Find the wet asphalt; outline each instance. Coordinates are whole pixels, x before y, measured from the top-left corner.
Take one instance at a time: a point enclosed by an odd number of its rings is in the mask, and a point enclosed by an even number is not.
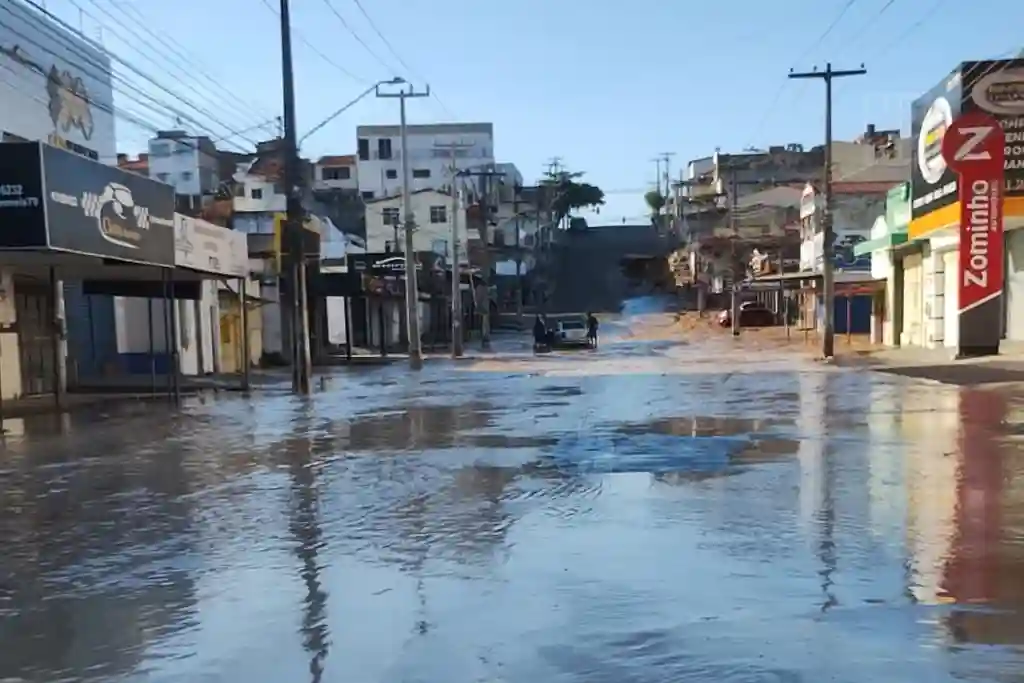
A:
[[[493,356],[457,362],[431,361],[415,376],[402,365],[334,371],[311,398],[289,396],[284,382],[248,397],[223,394],[190,399],[179,413],[165,405],[109,406],[67,417],[9,420],[0,468],[0,681],[179,682],[341,681],[359,683],[754,681],[1010,681],[1024,668],[1024,390],[950,387],[882,374],[826,367],[725,336],[693,343],[631,339],[630,316],[654,305],[642,300],[602,326],[602,348],[534,356],[525,340],[502,340]]]

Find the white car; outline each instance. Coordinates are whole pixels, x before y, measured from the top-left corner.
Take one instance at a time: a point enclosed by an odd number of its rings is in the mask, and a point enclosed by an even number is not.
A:
[[[587,328],[585,322],[581,320],[562,320],[557,323],[555,334],[555,339],[556,343],[564,345],[582,345],[588,343],[587,334]]]

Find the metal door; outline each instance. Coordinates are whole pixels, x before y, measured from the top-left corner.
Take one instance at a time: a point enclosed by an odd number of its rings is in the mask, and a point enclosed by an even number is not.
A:
[[[54,366],[54,321],[55,317],[52,292],[45,286],[41,286],[35,283],[15,282],[15,297],[22,383],[22,391],[25,396],[53,393],[55,389]]]

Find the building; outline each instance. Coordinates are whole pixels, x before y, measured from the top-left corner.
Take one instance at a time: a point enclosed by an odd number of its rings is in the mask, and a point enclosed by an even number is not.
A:
[[[128,154],[117,153],[117,165],[124,170],[128,171],[149,177],[149,161],[147,153],[140,153],[137,158],[131,159]]]
[[[459,170],[478,168],[492,168],[495,162],[493,123],[443,123],[439,124],[411,125],[407,127],[408,152],[407,157],[411,170],[412,190],[440,189],[451,183],[452,160]],[[357,128],[358,186],[362,197],[367,200],[397,195],[403,186],[402,169],[402,150],[399,125],[364,125]]]
[[[156,137],[150,140],[148,146],[148,169],[150,177],[173,186],[177,196],[191,198],[193,204],[200,205],[202,197],[214,194],[219,186],[218,161],[218,152],[212,140],[206,136],[192,136],[180,130],[158,132]]]
[[[102,47],[54,20],[21,3],[4,3],[0,26],[0,96],[0,135],[2,140],[41,140],[108,164],[116,163],[116,148],[111,65],[110,57]]]
[[[452,230],[452,196],[430,189],[412,192],[411,203],[417,227],[414,233],[414,252],[432,252],[450,259],[452,252],[451,246]],[[402,212],[403,199],[400,195],[366,201],[366,252],[371,253],[405,252],[404,232],[400,227],[403,219]],[[460,230],[460,262],[466,262],[465,238],[466,210],[462,209],[458,219]]]
[[[321,157],[314,165],[313,186],[314,191],[322,191],[339,190],[355,192],[359,190],[358,177],[358,167],[356,155],[330,155]]]

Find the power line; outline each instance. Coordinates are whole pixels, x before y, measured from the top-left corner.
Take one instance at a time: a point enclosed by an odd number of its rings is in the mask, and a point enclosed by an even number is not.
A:
[[[324,3],[353,38],[377,61],[389,72],[393,71],[390,65],[385,62],[353,29],[331,1],[332,0],[323,0]]]
[[[303,44],[326,63],[331,66],[350,79],[358,83],[365,85],[369,83],[367,79],[359,77],[330,58],[309,41],[306,37],[293,27],[292,32]],[[273,7],[269,0],[260,0],[275,16],[280,17],[279,11]]]
[[[400,64],[407,72],[423,81],[427,80],[420,75],[407,63],[402,58],[388,39],[382,33],[372,18],[368,13],[360,0],[353,0],[354,3],[378,37]],[[443,111],[454,120],[458,118],[452,112],[432,89],[431,96],[440,106]]]
[[[272,116],[265,108],[243,98],[233,91],[227,88],[224,83],[213,76],[205,65],[199,60],[190,56],[187,49],[171,35],[164,35],[150,28],[151,21],[145,16],[132,4],[126,3],[122,0],[107,0],[110,5],[125,15],[134,15],[133,23],[140,27],[166,49],[168,53],[177,57],[184,64],[187,73],[199,76],[209,84],[208,92],[215,97],[221,97],[226,96],[233,101],[240,107],[239,111],[249,115],[255,114],[258,119],[263,121],[270,120]]]
[[[179,118],[189,121],[203,131],[207,129],[202,122],[170,104],[161,101],[139,88],[97,61],[95,56],[82,54],[81,50],[67,42],[65,38],[40,17],[33,23],[46,31],[69,51],[84,59],[104,76],[110,75],[111,81],[118,80],[135,89],[140,95],[173,113]],[[151,76],[119,56],[108,52],[110,60],[122,66],[153,86],[195,111],[203,115],[225,130],[230,131],[234,128],[225,123],[187,98],[163,85]],[[37,12],[73,34],[74,30],[65,22],[32,0],[22,0]],[[8,25],[8,29],[25,40],[36,45],[40,49],[60,59],[64,58],[38,42],[19,33],[12,27]],[[0,5],[0,8],[16,19],[26,20],[9,7]],[[131,98],[136,102],[147,106],[136,98]]]

